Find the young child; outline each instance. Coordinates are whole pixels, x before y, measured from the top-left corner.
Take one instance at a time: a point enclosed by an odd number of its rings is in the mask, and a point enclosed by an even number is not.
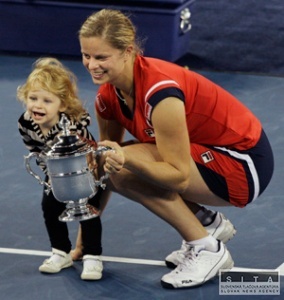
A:
[[[24,143],[30,152],[41,152],[44,147],[48,142],[52,141],[61,130],[59,123],[61,113],[64,113],[69,119],[71,123],[71,129],[77,131],[77,134],[90,140],[94,140],[92,134],[88,131],[87,126],[90,125],[90,117],[87,111],[83,107],[82,103],[78,97],[76,79],[75,75],[55,58],[44,58],[37,60],[34,64],[34,68],[23,85],[18,88],[17,92],[17,96],[20,101],[24,103],[26,110],[21,116],[18,121],[18,127]],[[66,208],[66,204],[61,202],[57,201],[51,191],[48,195],[43,190],[42,203],[43,214],[52,249],[52,254],[50,258],[46,259],[39,268],[39,271],[45,273],[59,273],[63,268],[67,268],[73,265],[71,253],[71,243],[69,237],[67,224],[57,219]],[[86,280],[99,280],[102,276],[103,266],[101,258],[102,249],[101,242],[102,228],[100,216],[80,222],[80,226],[82,243],[83,271],[81,275],[81,279]],[[99,197],[100,191],[93,198],[89,200],[89,204],[99,208]],[[49,181],[46,166],[41,164],[40,166],[46,174],[46,181]]]

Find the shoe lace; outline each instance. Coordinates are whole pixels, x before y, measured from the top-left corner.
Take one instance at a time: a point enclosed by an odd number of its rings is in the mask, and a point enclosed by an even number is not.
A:
[[[187,251],[183,253],[184,258],[179,264],[176,269],[176,271],[180,272],[193,266],[196,265],[198,259],[199,251],[196,246],[188,245],[188,247]]]
[[[188,250],[188,246],[185,240],[183,240],[182,243],[181,247],[178,251],[177,249],[176,252],[178,254],[183,254]]]

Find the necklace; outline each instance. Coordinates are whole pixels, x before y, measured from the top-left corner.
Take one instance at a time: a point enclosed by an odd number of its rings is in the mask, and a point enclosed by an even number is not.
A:
[[[128,94],[126,94],[128,98],[129,97],[132,98],[133,96],[133,84]],[[122,99],[121,99],[124,104],[127,105],[127,102],[124,96],[123,97]]]
[[[119,97],[119,98],[122,102],[123,104],[127,106],[128,105],[126,100],[125,97],[132,97],[133,95],[133,91],[134,85],[132,85],[130,90],[129,93],[123,92],[121,90],[117,89],[117,93]],[[124,93],[127,96],[123,96]]]
[[[132,97],[133,95],[133,85],[132,85],[130,90],[128,94],[128,97]]]

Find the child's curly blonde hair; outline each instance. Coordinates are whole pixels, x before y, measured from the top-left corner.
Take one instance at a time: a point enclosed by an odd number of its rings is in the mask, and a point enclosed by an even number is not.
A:
[[[49,57],[38,59],[33,65],[33,69],[29,76],[24,84],[18,87],[17,92],[17,97],[21,102],[26,103],[28,94],[30,90],[40,88],[49,92],[57,96],[61,101],[63,106],[66,107],[65,113],[69,116],[71,116],[78,121],[80,118],[86,111],[81,101],[78,96],[77,79],[75,75],[67,68],[60,62],[57,59]]]

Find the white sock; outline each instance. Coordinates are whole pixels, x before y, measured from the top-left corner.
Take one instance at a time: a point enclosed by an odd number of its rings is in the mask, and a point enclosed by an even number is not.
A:
[[[218,250],[218,242],[215,238],[210,235],[209,235],[205,237],[200,239],[188,242],[187,243],[191,245],[198,246],[200,246],[199,250],[204,249],[205,249],[212,252],[217,252]]]

